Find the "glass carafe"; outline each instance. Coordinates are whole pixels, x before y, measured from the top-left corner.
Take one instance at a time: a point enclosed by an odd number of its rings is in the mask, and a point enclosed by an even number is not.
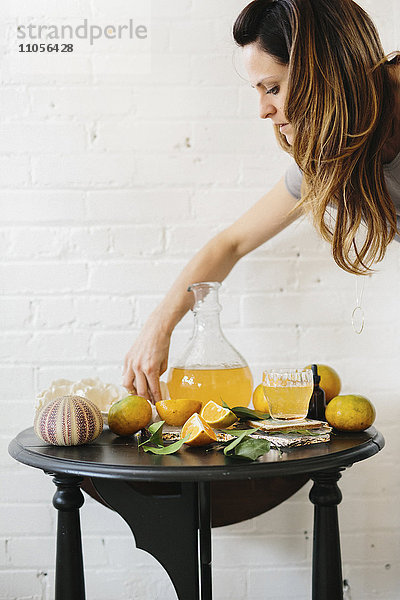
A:
[[[218,300],[218,291],[221,284],[217,282],[201,282],[192,284],[187,290],[194,293],[195,300],[193,308],[194,318],[194,325],[193,334],[187,346],[178,360],[173,363],[169,371],[167,384],[169,392],[171,398],[192,398],[200,400],[203,405],[211,400],[221,404],[223,400],[229,407],[242,406],[248,406],[252,397],[253,380],[251,372],[245,360],[239,353],[228,341],[221,330],[220,319],[221,306]]]

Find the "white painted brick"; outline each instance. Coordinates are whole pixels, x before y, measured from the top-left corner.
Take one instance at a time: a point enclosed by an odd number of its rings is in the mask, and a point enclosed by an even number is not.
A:
[[[55,525],[55,511],[49,502],[49,505],[24,505],[23,510],[19,507],[15,505],[1,505],[0,518],[0,528],[3,536],[10,536],[48,535],[55,532],[54,523]]]
[[[79,361],[84,362],[88,359],[90,332],[86,331],[67,331],[65,332],[38,332],[32,336],[24,348],[20,349],[21,358],[26,357],[26,360],[30,360],[50,362],[60,362],[65,360],[69,360],[75,362]]]
[[[190,217],[190,209],[189,192],[181,189],[171,190],[166,189],[158,190],[150,190],[144,189],[139,191],[135,190],[122,190],[89,192],[87,201],[88,217],[95,222],[118,223],[161,223],[168,222],[172,223],[184,221]]]
[[[92,292],[108,293],[112,290],[118,294],[131,294],[155,292],[169,288],[183,266],[183,262],[153,262],[149,263],[132,262],[122,263],[117,262],[100,266],[95,265],[90,270],[90,278],[89,287]]]
[[[125,354],[128,350],[137,336],[138,331],[124,331],[118,332],[98,332],[93,334],[92,347],[92,351],[95,359],[102,361],[119,361],[121,366],[121,373]]]
[[[31,317],[31,303],[27,298],[15,297],[2,297],[0,300],[0,328],[2,331],[12,329],[22,329],[29,324]]]
[[[313,257],[324,258],[327,262],[328,267],[332,261],[330,245],[323,240],[321,236],[319,235],[306,217],[300,219],[254,251],[254,256],[265,255],[274,256],[297,257]]]
[[[196,86],[211,86],[233,86],[237,87],[240,83],[240,79],[235,69],[233,62],[234,50],[224,53],[212,54],[206,51],[201,55],[193,55],[191,58],[191,83]],[[213,64],[213,68],[209,67]]]
[[[300,563],[307,558],[307,544],[303,536],[296,536],[292,534],[290,537],[290,551],[288,547],[289,538],[282,536],[267,536],[253,535],[249,536],[243,535],[237,538],[229,537],[229,564],[234,564],[238,567],[243,567],[250,564],[254,566],[273,565],[280,566],[283,562],[287,565],[294,563]],[[215,538],[213,541],[213,554],[215,565],[221,567],[227,565],[226,558],[226,541],[222,538]]]
[[[40,503],[51,504],[52,498],[55,492],[55,487],[51,480],[51,478],[38,469],[32,468],[13,461],[13,468],[6,472],[7,485],[0,486],[0,503],[14,503],[20,506],[22,511],[25,502],[30,504],[33,503]],[[26,494],[26,490],[29,490],[29,499]]]
[[[76,221],[81,221],[84,217],[85,212],[84,208],[83,193],[79,192],[57,190],[47,191],[41,190],[11,191],[0,191],[0,207],[3,223],[39,223],[43,222],[48,223],[61,221],[65,224]]]
[[[349,360],[353,357],[363,356],[368,358],[372,362],[381,358],[385,352],[394,353],[398,353],[400,349],[398,336],[392,328],[386,328],[384,337],[381,334],[381,329],[365,328],[361,336],[357,336],[354,332],[351,325],[351,314],[349,314],[348,321],[341,325],[322,327],[306,326],[299,333],[299,352],[305,356],[310,356],[318,351],[324,356],[330,355],[331,359],[345,357]]]
[[[9,237],[8,232],[4,231],[0,231],[0,254],[1,256],[5,256],[8,250],[9,244]]]
[[[234,596],[235,600],[246,600],[247,596],[247,588],[245,572],[235,568],[223,569],[213,568],[212,573],[213,595],[220,600],[232,600],[234,592]]]
[[[168,19],[185,19],[189,14],[192,14],[192,0],[174,0],[174,2],[169,5],[165,4],[164,0],[153,0],[152,5],[152,17],[165,20]]]
[[[260,159],[257,154],[256,158],[245,154],[242,156],[241,167],[241,175],[240,184],[246,188],[250,186],[264,187],[264,193],[266,193],[280,181],[285,174],[286,169],[288,165],[285,165],[283,157],[278,157],[273,154],[267,158],[263,155]]]
[[[55,536],[45,536],[41,537],[28,537],[14,538],[10,540],[9,545],[10,566],[25,568],[23,567],[43,569],[51,568],[55,562]],[[100,539],[86,536],[83,542],[83,549],[85,564],[89,566],[101,566],[106,564],[106,558],[103,545]]]
[[[190,123],[171,121],[154,122],[149,119],[145,121],[134,118],[115,121],[109,121],[98,125],[96,133],[96,139],[92,146],[96,151],[119,152],[123,151],[136,154],[153,152],[160,153],[169,153],[180,150],[185,151],[190,144],[190,139],[192,136],[192,128]]]
[[[228,155],[226,160],[230,160],[231,155],[236,155],[240,147],[240,155],[249,155],[253,156],[254,153],[266,156],[273,141],[270,129],[265,129],[265,123],[263,123],[264,129],[260,128],[260,124],[254,120],[242,121],[225,118],[217,121],[209,121],[206,123],[195,123],[193,130],[193,140],[192,144],[194,152],[203,153],[208,151],[217,154],[221,154]]]
[[[370,564],[389,564],[400,555],[400,541],[398,536],[388,536],[388,531],[368,533],[366,530],[358,534],[346,534],[341,536],[341,540],[342,554],[345,561],[351,561],[351,564],[359,563],[363,565]]]
[[[152,53],[152,73],[141,75],[139,81],[143,84],[154,84],[154,73],[157,73],[157,83],[160,85],[172,85],[186,83],[190,80],[191,73],[190,56],[186,53],[184,48],[181,48],[179,53],[174,54],[170,52],[166,53]]]
[[[0,345],[0,356],[8,360],[13,356],[17,356],[19,361],[38,362],[42,361],[55,362],[59,362],[64,360],[79,361],[87,360],[90,332],[72,332],[39,332],[35,333],[30,336],[26,334],[6,334],[1,338]]]
[[[183,49],[191,55],[201,54],[205,51],[210,52],[217,52],[219,49],[219,40],[217,39],[215,23],[213,20],[206,20],[202,21],[197,21],[196,24],[188,22],[175,22],[170,39],[170,48],[174,54],[182,51]]]
[[[297,568],[288,568],[284,567],[280,568],[270,569],[265,567],[258,569],[249,568],[248,572],[248,598],[265,598],[269,600],[286,600],[289,598],[296,600],[306,600],[310,597],[311,583],[311,572],[309,567]],[[283,565],[285,561],[283,557]]]
[[[386,600],[395,600],[397,595],[392,593],[398,589],[398,585],[400,570],[397,562],[393,564],[393,560],[390,563],[373,565],[366,565],[361,567],[349,566],[347,569],[347,576],[351,586],[352,593],[356,599],[359,597],[368,600],[375,598]]]
[[[87,268],[85,264],[75,263],[64,264],[61,268],[60,264],[54,263],[41,262],[39,263],[10,263],[0,265],[0,278],[3,283],[3,290],[7,293],[34,292],[40,293],[48,290],[49,281],[53,289],[59,293],[69,291],[77,291],[85,289],[87,284]]]
[[[267,296],[263,295],[243,297],[242,304],[243,323],[250,326],[255,325],[264,326],[271,323],[276,326],[297,324],[304,325],[326,325],[328,318],[330,324],[343,324],[348,322],[348,308],[349,300],[347,296],[339,292],[328,294],[324,293],[314,293],[310,294],[300,293],[284,293]]]
[[[75,300],[75,313],[78,324],[83,327],[94,327],[98,328],[113,327],[124,327],[128,326],[132,323],[134,315],[134,309],[132,301],[130,299],[110,297],[105,296],[96,298],[90,297],[80,297]]]
[[[153,52],[165,52],[168,38],[165,31],[161,33],[160,39],[156,40],[154,46],[152,43],[152,36],[149,28],[147,38],[138,39],[134,37],[130,39],[127,35],[123,36],[111,43],[105,38],[100,39],[91,47],[87,42],[85,45],[85,52],[91,57],[93,66],[93,74],[95,82],[104,84],[107,79],[112,84],[114,83],[118,85],[123,81],[134,86],[140,76],[151,73],[152,65],[152,56]]]
[[[7,333],[0,337],[0,358],[5,362],[14,362],[15,358],[20,356],[21,349],[25,347],[30,337],[27,333]]]
[[[187,185],[199,186],[200,185],[212,185],[217,181],[221,184],[234,184],[239,181],[240,173],[240,158],[234,155],[229,162],[224,156],[220,155],[211,156],[207,153],[203,156],[196,155],[191,153],[190,156],[186,154],[182,154],[170,155],[166,157],[160,156],[156,164],[154,156],[138,156],[135,161],[137,169],[137,176],[135,180],[137,185],[164,185],[167,183],[173,183],[178,186]]]
[[[133,175],[135,167],[132,157],[126,154],[81,154],[75,153],[71,155],[54,156],[36,155],[32,158],[32,168],[33,180],[35,184],[50,187],[56,186],[76,188],[90,186],[98,187],[107,186],[117,187],[129,185],[133,180]]]
[[[123,116],[135,109],[134,90],[123,87],[71,87],[65,88],[43,87],[31,88],[30,92],[31,104],[31,113],[37,118],[68,117],[75,117],[79,115],[79,119],[90,119],[106,118],[106,116],[114,115]]]
[[[52,258],[60,255],[67,248],[69,231],[65,228],[23,227],[13,227],[10,233],[10,244],[7,253],[7,257],[14,259]]]
[[[234,188],[230,189],[198,189],[194,191],[192,202],[193,212],[197,223],[212,223],[213,227],[217,223],[221,223],[231,224],[255,203],[262,195],[265,191],[256,192]]]
[[[176,86],[163,87],[162,110],[160,110],[160,100],[156,87],[153,94],[147,94],[137,95],[135,104],[138,117],[151,118],[155,124],[168,117],[168,122],[174,124],[176,119],[192,119],[196,121],[213,117],[223,118],[236,116],[237,110],[237,87],[230,87],[204,86],[200,87]]]
[[[7,434],[10,441],[10,436],[15,436],[22,430],[32,426],[34,419],[34,400],[33,389],[31,389],[24,402],[18,402],[13,395],[6,396],[1,403],[3,414],[2,418],[0,421],[0,432]]]
[[[134,537],[131,534],[118,537],[112,536],[108,536],[105,542],[105,548],[110,564],[118,565],[127,568],[131,565],[135,567],[148,568],[154,567],[158,564],[153,556],[143,550],[136,548]],[[130,530],[125,523],[125,534]]]
[[[45,594],[47,574],[40,570],[12,570],[8,569],[0,571],[0,588],[2,596],[1,597],[8,600],[8,598],[14,598],[30,600],[43,600]]]
[[[250,290],[254,293],[259,292],[269,292],[294,291],[296,285],[297,269],[296,261],[279,260],[271,257],[268,260],[247,258],[239,262],[228,276],[224,284],[227,290],[242,293]]]
[[[240,0],[219,0],[217,7],[212,0],[193,0],[191,15],[193,19],[199,19],[210,18],[210,16],[218,20],[227,16],[234,19],[244,7],[246,5]]]
[[[10,434],[0,434],[0,468],[13,468],[14,464],[14,460],[8,453],[8,448],[10,441]]]
[[[150,315],[160,303],[163,298],[163,294],[148,296],[149,295],[142,296],[138,296],[136,300],[136,316],[135,323],[137,327],[142,327]]]
[[[7,17],[15,17],[18,13],[18,17],[21,19],[21,23],[25,23],[27,18],[32,17],[32,6],[29,0],[20,0],[17,11],[14,3],[8,0],[4,3],[3,14]],[[65,3],[64,8],[63,16],[71,18],[81,18],[83,10],[89,19],[92,13],[90,3],[88,0],[82,0],[78,3]],[[55,10],[54,3],[50,0],[41,0],[35,15],[39,17],[43,17],[51,15],[53,17],[57,16],[60,18],[59,11]]]
[[[296,535],[305,539],[312,537],[313,515],[313,506],[309,500],[308,495],[312,482],[310,481],[305,484],[298,492],[289,499],[263,514],[251,520],[253,527],[257,534],[272,535],[278,536],[281,535]]]
[[[98,600],[109,600],[112,598],[118,598],[118,600],[131,600],[138,596],[132,596],[127,589],[126,580],[132,578],[132,569],[121,569],[114,565],[100,569],[92,569],[85,568],[85,579],[86,597]]]
[[[77,152],[84,151],[86,140],[86,132],[84,126],[67,121],[62,122],[40,121],[35,123],[31,121],[22,121],[17,124],[13,123],[3,123],[0,129],[0,153],[36,153],[45,154]]]
[[[114,227],[112,235],[114,253],[120,256],[127,257],[138,257],[143,256],[148,257],[162,255],[164,248],[164,231],[162,227],[148,226],[142,226],[132,225],[128,227]]]
[[[106,0],[99,0],[93,7],[93,16],[97,18],[106,18],[108,20],[116,15],[120,15],[125,18],[121,19],[124,23],[126,15],[132,18],[135,22],[144,15],[148,14],[150,10],[150,5],[149,0],[139,0],[135,6],[130,7],[126,6],[125,0],[116,0],[115,5],[115,12]]]
[[[113,540],[117,540],[115,544],[123,537],[129,537],[131,534],[126,522],[114,511],[109,509],[93,499],[84,492],[85,502],[80,510],[81,520],[81,525],[83,536],[97,534],[99,530],[99,523],[101,523],[101,530],[103,535],[112,536]],[[107,552],[109,552],[109,537],[107,540]],[[131,544],[133,539],[130,538]]]
[[[74,228],[69,231],[69,246],[67,250],[68,257],[79,259],[83,257],[94,258],[107,258],[110,252],[110,245],[111,241],[110,237],[110,233],[108,229],[98,228],[92,228],[88,229],[80,228]]]
[[[53,54],[45,56],[46,53],[40,55],[40,62],[37,61],[37,56],[33,54],[19,53],[20,55],[10,53],[7,57],[7,60],[3,61],[3,68],[1,74],[1,79],[2,83],[7,85],[11,84],[24,85],[29,84],[36,85],[40,84],[51,85],[66,85],[79,83],[84,84],[90,76],[91,72],[91,67],[90,60],[81,56],[75,56],[71,53],[59,54],[58,60],[54,60]]]
[[[19,400],[32,394],[34,377],[34,372],[32,366],[28,366],[0,365],[0,371],[1,389],[4,396],[11,400]]]
[[[297,333],[295,328],[265,329],[247,329],[242,327],[240,333],[236,330],[225,328],[226,335],[231,342],[240,352],[249,363],[257,360],[264,362],[264,369],[269,365],[273,366],[276,361],[287,364],[293,364],[297,359]]]
[[[33,302],[35,313],[35,326],[41,329],[44,328],[54,329],[73,324],[76,319],[76,315],[74,309],[72,297],[57,296],[59,297],[50,297],[36,298]]]
[[[201,226],[197,224],[193,223],[190,225],[183,225],[167,228],[167,235],[166,254],[173,256],[186,256],[190,259],[193,254],[198,251],[216,234],[216,230],[205,225]]]
[[[22,86],[20,87],[3,87],[0,91],[0,108],[3,119],[10,118],[17,118],[18,120],[27,116],[30,109],[29,94],[28,90]]]
[[[0,156],[0,171],[1,175],[0,180],[0,188],[15,188],[21,186],[26,186],[31,180],[30,162],[28,157],[8,156]]]

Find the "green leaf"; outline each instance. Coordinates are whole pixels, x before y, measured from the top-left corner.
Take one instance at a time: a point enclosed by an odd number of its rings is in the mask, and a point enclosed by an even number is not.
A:
[[[290,429],[282,432],[280,433],[289,434],[293,434],[309,436],[316,436],[325,435],[325,433],[318,433],[305,429]]]
[[[247,429],[249,430],[244,430],[239,433],[234,440],[227,445],[224,450],[224,454],[226,455],[230,455],[230,454],[241,441],[251,433],[253,433],[259,429]]]
[[[238,419],[253,420],[265,420],[270,418],[269,413],[264,413],[257,410],[239,406],[231,408],[223,401],[223,407],[227,408],[233,412]]]
[[[189,439],[190,435],[188,435],[183,438],[169,445],[165,446],[151,446],[147,445],[142,448],[146,452],[151,452],[158,455],[167,455],[172,454],[178,451],[187,440]]]
[[[270,442],[264,439],[259,439],[251,438],[247,437],[238,444],[235,449],[235,456],[251,460],[255,460],[270,450]]]
[[[148,430],[151,434],[149,438],[138,445],[139,447],[150,444],[157,446],[163,446],[162,431],[165,421],[160,421],[151,424],[148,428]]]
[[[240,435],[245,434],[249,435],[257,431],[258,431],[259,428],[248,428],[243,430],[235,429],[233,429],[219,430],[224,433],[232,436],[235,437],[242,436]]]

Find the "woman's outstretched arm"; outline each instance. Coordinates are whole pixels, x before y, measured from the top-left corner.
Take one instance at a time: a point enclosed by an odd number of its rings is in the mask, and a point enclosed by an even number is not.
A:
[[[210,240],[190,261],[184,268],[162,301],[149,317],[136,340],[125,357],[123,384],[127,389],[156,402],[161,399],[159,377],[167,370],[170,339],[174,328],[192,306],[193,298],[187,291],[188,286],[193,283],[203,281],[223,281],[230,272],[239,259],[271,238],[295,220],[301,214],[299,209],[291,212],[297,201],[288,191],[282,178],[274,187],[234,223]]]

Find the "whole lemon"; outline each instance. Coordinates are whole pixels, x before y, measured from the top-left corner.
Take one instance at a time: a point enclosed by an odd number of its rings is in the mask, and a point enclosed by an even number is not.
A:
[[[168,399],[156,402],[156,409],[161,419],[171,426],[182,426],[192,414],[200,412],[201,408],[201,401],[185,398],[180,399]]]
[[[338,430],[345,431],[363,431],[372,425],[375,419],[376,413],[373,405],[366,397],[359,395],[340,395],[333,398],[328,405],[326,409],[325,415],[328,422],[331,426]]]
[[[331,399],[340,394],[341,388],[341,381],[339,376],[337,372],[331,367],[327,365],[317,364],[318,373],[321,378],[319,385],[325,392],[325,399],[327,405],[331,400]],[[307,369],[311,368],[311,365],[307,365]]]
[[[255,389],[253,393],[253,399],[252,397],[253,403],[254,409],[255,409],[264,413],[269,413],[269,410],[268,403],[264,395],[263,385],[259,384]]]
[[[135,395],[130,395],[111,405],[108,415],[108,424],[111,431],[118,435],[125,436],[132,435],[148,425],[152,417],[152,410],[149,401],[143,397]]]

